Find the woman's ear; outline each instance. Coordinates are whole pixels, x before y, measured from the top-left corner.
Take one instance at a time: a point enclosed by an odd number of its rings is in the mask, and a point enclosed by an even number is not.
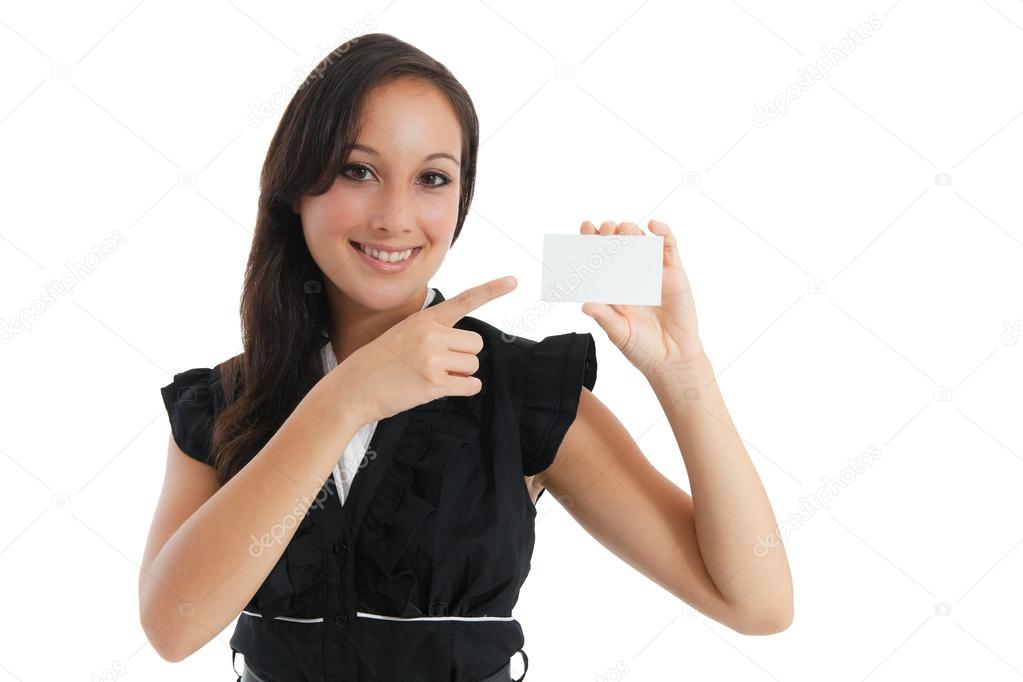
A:
[[[292,212],[296,215],[300,215],[300,203],[301,199],[299,198],[291,203],[291,208]]]

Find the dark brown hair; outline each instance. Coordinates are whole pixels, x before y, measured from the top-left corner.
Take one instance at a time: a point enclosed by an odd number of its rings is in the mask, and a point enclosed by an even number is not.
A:
[[[329,190],[349,157],[358,129],[361,109],[370,89],[402,77],[417,77],[434,85],[450,100],[462,128],[459,210],[453,240],[457,240],[473,196],[479,135],[477,115],[469,95],[445,66],[413,46],[385,33],[357,36],[339,46],[319,63],[293,95],[271,140],[262,170],[255,231],[246,269],[240,307],[243,353],[220,364],[224,401],[213,424],[211,453],[221,484],[228,480],[259,452],[322,375],[320,353],[330,326],[330,313],[323,292],[323,274],[309,252],[301,227],[301,219],[290,207],[302,195],[319,195]]]

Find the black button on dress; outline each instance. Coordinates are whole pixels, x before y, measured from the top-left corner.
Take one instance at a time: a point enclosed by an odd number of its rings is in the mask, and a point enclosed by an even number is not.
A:
[[[484,388],[474,396],[446,396],[380,420],[343,506],[333,476],[328,476],[281,558],[239,616],[230,644],[256,674],[268,682],[318,681],[329,682],[477,682],[503,668],[524,647],[524,632],[512,612],[530,568],[536,511],[523,479],[547,469],[577,412],[582,387],[594,388],[597,367],[593,335],[575,332],[549,336],[539,341],[510,335],[476,318],[466,315],[454,327],[475,331],[485,339],[477,374]],[[175,441],[186,454],[209,465],[211,424],[225,404],[219,366],[183,371],[161,390]],[[435,287],[430,307],[445,299]]]

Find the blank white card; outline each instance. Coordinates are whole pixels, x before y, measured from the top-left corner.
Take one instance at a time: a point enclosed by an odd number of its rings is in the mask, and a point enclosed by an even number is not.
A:
[[[663,262],[663,237],[656,235],[582,235],[545,234],[544,239],[541,299],[550,302],[596,302],[608,304],[647,305],[660,306]]]

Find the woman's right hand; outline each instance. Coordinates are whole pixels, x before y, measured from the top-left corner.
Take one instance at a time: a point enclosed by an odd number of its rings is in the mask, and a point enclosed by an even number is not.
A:
[[[472,376],[480,367],[476,354],[483,349],[483,339],[479,333],[452,327],[464,316],[490,301],[515,289],[518,282],[512,277],[496,279],[466,290],[455,296],[416,312],[394,325],[377,338],[361,347],[342,362],[337,369],[344,372],[346,389],[350,391],[364,423],[370,423],[444,396],[472,396],[482,389],[482,381]]]

